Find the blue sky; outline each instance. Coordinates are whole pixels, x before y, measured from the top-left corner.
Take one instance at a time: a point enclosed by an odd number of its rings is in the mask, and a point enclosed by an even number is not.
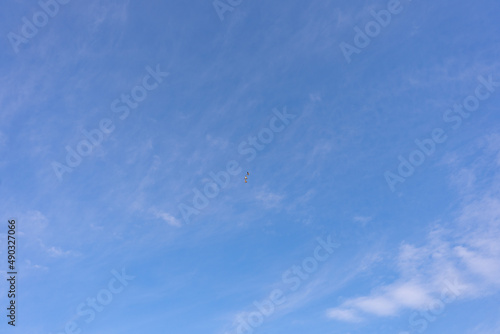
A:
[[[500,190],[500,79],[498,2],[430,1],[237,1],[189,1],[42,1],[19,0],[5,5],[1,13],[0,94],[0,204],[4,225],[0,232],[2,333],[209,333],[220,334],[279,333],[430,333],[500,334]],[[17,329],[6,324],[7,220],[13,217],[18,223]]]

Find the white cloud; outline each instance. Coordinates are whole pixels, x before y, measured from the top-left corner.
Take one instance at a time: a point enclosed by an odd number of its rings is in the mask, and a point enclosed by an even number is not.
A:
[[[71,250],[63,250],[62,248],[55,246],[46,246],[40,239],[39,241],[40,245],[43,250],[50,256],[56,258],[62,258],[72,256],[76,256],[80,255],[76,252]]]
[[[425,305],[431,302],[431,299],[427,292],[425,288],[417,283],[408,282],[395,287],[391,292],[391,296],[394,301],[398,304],[406,307],[417,308],[421,308]]]
[[[212,135],[208,134],[205,137],[206,141],[208,142],[211,147],[217,148],[221,150],[225,150],[228,146],[229,142],[228,141],[221,138],[213,137]]]
[[[381,316],[391,316],[396,314],[398,305],[397,303],[386,296],[375,296],[371,297],[363,297],[353,300],[349,301],[346,305],[352,304],[355,308],[370,313]]]
[[[49,268],[45,266],[36,264],[33,264],[30,260],[26,260],[25,263],[25,268],[23,269],[29,269],[47,271]]]
[[[422,309],[432,301],[428,289],[416,282],[409,282],[402,282],[384,287],[381,291],[375,292],[372,295],[348,300],[339,308],[334,308],[327,311],[328,316],[339,320],[354,321],[360,321],[359,313],[367,313],[379,316],[395,316],[401,308],[409,308]],[[342,318],[346,315],[345,319]]]
[[[18,222],[19,234],[23,236],[34,237],[38,238],[45,230],[48,226],[49,223],[47,218],[44,214],[37,210],[31,210],[24,214],[21,214],[17,220]]]
[[[494,293],[500,288],[500,252],[497,247],[500,234],[497,230],[493,235],[490,229],[483,228],[489,224],[498,225],[499,214],[492,220],[492,213],[497,211],[500,203],[495,203],[485,199],[481,203],[490,205],[483,208],[482,217],[473,214],[474,220],[465,221],[460,231],[448,231],[438,227],[429,233],[428,242],[420,247],[404,243],[400,247],[397,260],[400,277],[398,281],[373,291],[367,296],[359,297],[348,300],[338,307],[327,311],[328,315],[341,313],[346,310],[367,315],[386,317],[398,315],[400,311],[407,309],[425,309],[434,299],[439,298],[446,282],[456,280],[463,287],[459,297],[466,298],[477,298]],[[470,210],[476,211],[474,207],[466,207],[461,218],[471,215]],[[340,320],[340,317],[331,317]]]
[[[70,251],[64,251],[60,248],[58,247],[52,246],[45,249],[50,256],[55,257],[66,257],[71,255],[73,253]]]
[[[429,232],[425,243],[420,246],[404,243],[400,246],[396,260],[399,277],[396,281],[373,290],[368,295],[349,299],[337,307],[327,310],[326,314],[332,319],[350,321],[362,319],[366,316],[393,317],[406,309],[422,310],[429,306],[433,300],[441,298],[442,291],[453,282],[459,298],[475,299],[494,294],[500,290],[500,218],[500,190],[499,174],[492,177],[487,189],[479,192],[475,181],[485,168],[489,168],[491,161],[496,161],[500,145],[497,145],[497,149],[486,152],[482,163],[467,169],[466,176],[462,174],[466,181],[459,183],[462,187],[460,192],[467,200],[456,218],[448,228],[438,225]],[[464,167],[456,166],[457,160],[453,160],[454,171],[464,171]],[[456,177],[451,182],[456,186]]]
[[[356,216],[352,219],[357,222],[366,223],[372,220],[372,218],[367,216]]]
[[[327,316],[331,318],[343,321],[350,322],[357,322],[361,321],[361,318],[357,315],[355,311],[350,309],[334,309],[327,311]]]
[[[262,202],[265,207],[268,208],[273,208],[278,207],[284,197],[284,196],[274,193],[266,191],[261,191],[256,195],[256,199]]]
[[[170,214],[166,212],[161,211],[156,209],[152,209],[152,211],[156,218],[159,218],[163,220],[168,224],[171,226],[178,227],[182,227],[182,225],[180,221]]]

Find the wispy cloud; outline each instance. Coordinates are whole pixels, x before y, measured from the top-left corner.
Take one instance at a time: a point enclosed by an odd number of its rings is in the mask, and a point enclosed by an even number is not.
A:
[[[283,195],[279,195],[279,194],[264,190],[262,190],[256,194],[256,199],[261,202],[264,206],[266,208],[274,208],[279,207],[284,197]]]
[[[24,264],[24,268],[22,269],[31,270],[36,270],[47,271],[50,269],[46,266],[45,266],[37,264],[32,263],[31,260],[25,260]]]
[[[427,307],[434,299],[438,298],[445,285],[454,281],[460,291],[460,298],[471,299],[479,298],[496,293],[500,290],[500,225],[500,200],[498,188],[498,171],[497,181],[481,192],[474,190],[479,197],[464,204],[456,220],[448,225],[435,225],[428,234],[426,243],[418,246],[404,242],[400,246],[396,261],[400,278],[391,283],[378,287],[365,296],[351,298],[334,308],[328,310],[327,314],[330,318],[343,321],[360,321],[369,316],[386,317],[395,316],[407,309],[421,310]],[[497,158],[498,150],[489,155],[489,160],[469,170],[472,179]],[[469,181],[463,187],[470,189]]]
[[[151,212],[156,216],[154,217],[159,218],[166,222],[169,225],[175,227],[181,227],[182,225],[182,223],[172,215],[166,212],[161,211],[153,208]]]

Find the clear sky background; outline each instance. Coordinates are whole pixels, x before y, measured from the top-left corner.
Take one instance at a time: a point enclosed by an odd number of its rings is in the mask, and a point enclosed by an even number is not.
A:
[[[0,213],[1,333],[57,334],[62,333],[294,334],[433,333],[500,334],[500,46],[499,1],[401,0],[400,7],[392,7],[391,1],[232,1],[233,6],[219,16],[211,0],[177,1],[73,1],[46,9],[54,15],[43,15],[38,1],[4,2],[0,16]],[[7,222],[12,217],[18,221],[17,327],[7,326]],[[230,160],[240,168],[213,197],[193,205],[195,190],[214,189],[209,173],[226,173]],[[84,133],[98,129],[102,123],[109,132],[73,167],[67,166],[67,150],[88,149]],[[380,31],[372,30],[369,45],[356,33],[374,19],[371,12],[389,9],[399,12]],[[432,138],[434,129],[442,130],[433,149],[419,155],[415,141]],[[400,156],[420,164],[404,177],[399,175]],[[281,302],[261,314],[255,303],[268,305],[274,290],[282,293]],[[322,250],[323,261],[312,260],[320,242],[337,244],[332,253]],[[121,102],[122,95],[133,93],[142,101]],[[453,109],[467,100],[472,111]],[[349,44],[352,52],[347,57],[340,46]],[[291,115],[284,122],[275,116],[286,112]],[[122,274],[129,278],[122,283],[115,279]],[[34,15],[40,27],[31,27]],[[151,71],[163,72],[153,79]],[[95,309],[87,303],[97,300]]]

